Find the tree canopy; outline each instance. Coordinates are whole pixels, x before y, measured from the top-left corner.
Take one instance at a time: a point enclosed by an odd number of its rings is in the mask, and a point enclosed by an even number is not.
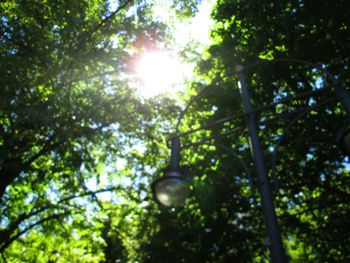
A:
[[[341,104],[334,99],[334,88],[325,88],[335,80],[345,82],[344,88],[349,82],[348,71],[350,30],[346,24],[349,18],[348,5],[345,1],[332,2],[298,1],[261,2],[251,1],[217,1],[212,14],[215,21],[212,37],[213,43],[204,54],[205,59],[199,64],[199,72],[212,86],[198,101],[189,112],[188,123],[194,124],[193,128],[199,125],[204,126],[228,116],[239,115],[243,109],[236,78],[234,74],[236,64],[251,65],[246,72],[254,107],[261,107],[276,104],[259,113],[257,119],[260,129],[260,139],[265,150],[265,160],[269,169],[271,182],[275,189],[276,209],[288,257],[293,262],[324,261],[348,261],[349,229],[346,222],[349,212],[348,200],[350,191],[348,187],[349,173],[348,158],[344,158],[335,142],[336,133],[348,120]],[[201,191],[196,197],[200,205],[204,225],[214,234],[203,233],[203,237],[212,236],[209,248],[213,251],[215,262],[237,261],[242,262],[253,261],[260,262],[268,259],[265,236],[266,232],[262,219],[260,198],[257,192],[257,179],[253,168],[251,178],[246,174],[235,156],[222,150],[219,145],[229,146],[245,160],[251,160],[246,131],[242,130],[244,119],[238,118],[224,124],[210,127],[202,136],[213,138],[207,142],[218,146],[207,147],[205,157],[197,155],[195,175],[201,175],[197,187],[205,185],[204,192],[214,194],[209,198]],[[287,59],[295,58],[320,65],[321,69],[295,61],[291,63],[283,61],[258,65],[260,60]],[[312,96],[303,97],[286,103],[277,102],[317,90]],[[193,161],[193,151],[183,159]],[[254,188],[249,191],[249,181]],[[211,212],[205,213],[209,206]],[[333,76],[328,76],[325,69]],[[193,140],[198,140],[197,134]]]
[[[185,94],[179,94],[183,105],[188,102],[188,95],[204,90],[188,109],[179,126],[180,133],[194,131],[182,137],[182,165],[193,175],[192,194],[183,207],[169,209],[157,205],[153,200],[149,185],[168,165],[167,139],[174,133],[179,112],[178,100],[161,96],[151,99],[140,98],[127,76],[133,69],[133,62],[143,51],[171,43],[169,26],[153,17],[152,1],[26,1],[14,0],[0,3],[0,244],[1,262],[269,262],[268,240],[261,210],[261,200],[243,117],[239,117],[243,109],[235,72],[235,65],[254,65],[245,70],[254,107],[266,107],[257,113],[257,122],[274,195],[277,214],[287,255],[291,262],[345,262],[349,260],[349,234],[348,219],[350,215],[349,158],[344,156],[334,142],[339,128],[348,123],[345,111],[335,95],[332,83],[339,80],[345,89],[349,83],[348,69],[350,44],[350,3],[343,1],[263,1],[217,0],[212,12],[213,26],[211,32],[212,44],[196,57],[196,75]],[[182,19],[193,16],[200,0],[173,1],[172,9]],[[303,60],[320,65],[321,70],[311,64],[271,60],[292,58]],[[182,53],[189,59],[196,51],[190,44]],[[215,121],[230,117],[219,125]]]
[[[134,146],[151,135],[146,131],[152,128],[153,113],[160,110],[156,102],[150,107],[138,97],[124,76],[130,69],[132,60],[145,46],[165,41],[166,36],[165,25],[153,18],[151,4],[144,1],[114,1],[114,5],[107,1],[6,1],[1,3],[0,69],[1,73],[0,140],[0,251],[3,261],[19,262],[28,261],[45,262],[57,259],[61,262],[73,261],[94,262],[105,259],[104,249],[117,259],[123,255],[114,255],[114,250],[121,250],[124,233],[108,241],[111,229],[124,225],[125,231],[131,231],[124,222],[118,223],[126,214],[132,218],[132,213],[138,213],[134,208],[142,198],[138,196],[142,189],[128,183],[134,179],[142,164],[139,154]],[[180,13],[189,13],[191,9],[180,5],[180,1],[175,5]]]

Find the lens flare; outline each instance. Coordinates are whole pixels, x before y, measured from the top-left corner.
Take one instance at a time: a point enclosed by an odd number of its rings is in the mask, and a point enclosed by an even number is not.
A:
[[[168,53],[164,52],[150,52],[144,54],[139,61],[136,69],[138,77],[142,83],[141,93],[146,97],[150,97],[163,93],[168,92],[175,88],[175,83],[181,83],[183,76],[185,68],[176,57],[172,56]]]

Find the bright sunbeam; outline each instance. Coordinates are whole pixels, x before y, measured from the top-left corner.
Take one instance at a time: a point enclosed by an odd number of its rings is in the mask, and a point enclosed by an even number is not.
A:
[[[176,58],[165,52],[150,52],[144,54],[139,61],[136,68],[137,74],[143,85],[140,90],[143,96],[148,97],[171,91],[172,87],[176,89],[175,84],[181,84],[185,68]]]

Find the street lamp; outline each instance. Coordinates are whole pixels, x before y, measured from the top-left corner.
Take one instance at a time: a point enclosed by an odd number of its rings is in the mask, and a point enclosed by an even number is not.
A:
[[[240,90],[245,111],[235,116],[231,116],[215,122],[214,124],[223,123],[238,117],[244,117],[249,134],[250,147],[256,170],[258,182],[262,203],[262,208],[269,238],[271,258],[272,262],[286,262],[285,254],[276,215],[268,177],[262,149],[259,139],[258,132],[258,127],[255,114],[277,104],[276,102],[266,106],[258,108],[253,108],[251,102],[247,83],[244,71],[264,64],[282,62],[303,64],[322,72],[329,78],[332,84],[327,87],[335,87],[336,99],[342,103],[347,115],[347,121],[350,121],[350,98],[348,93],[335,78],[325,68],[313,63],[307,61],[296,59],[276,59],[268,61],[261,61],[244,67],[240,65],[235,67],[235,72],[238,76],[238,86]],[[171,140],[171,151],[170,168],[163,177],[153,182],[152,189],[155,196],[159,203],[168,206],[179,206],[184,202],[190,191],[188,177],[183,174],[180,168],[180,153],[181,147],[179,137],[203,129],[203,128],[196,129],[190,132],[179,134],[179,126],[184,115],[190,106],[208,86],[192,98],[185,108],[180,114],[176,128],[175,136]],[[350,126],[345,126],[338,131],[337,140],[338,144],[344,153],[350,154]],[[319,91],[316,90],[277,102],[282,103],[299,98],[309,96]],[[293,121],[290,125],[292,125],[300,119],[312,109],[310,105],[306,110]]]
[[[183,205],[185,201],[188,197],[190,193],[190,185],[189,181],[184,177],[182,173],[173,171],[169,171],[162,177],[153,182],[152,187],[152,191],[159,203],[169,207],[174,206],[179,206]]]
[[[171,146],[170,169],[166,170],[164,176],[159,178],[153,182],[151,186],[153,194],[155,198],[159,203],[169,207],[172,206],[179,206],[183,205],[185,201],[188,197],[190,193],[190,182],[189,178],[183,170],[181,169],[179,164],[180,160],[180,148],[181,150],[180,140],[178,136],[174,136],[171,140]]]

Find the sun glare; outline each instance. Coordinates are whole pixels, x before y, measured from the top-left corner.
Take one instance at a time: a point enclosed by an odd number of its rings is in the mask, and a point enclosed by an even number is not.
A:
[[[172,56],[166,52],[150,52],[144,54],[139,61],[136,69],[138,77],[142,83],[140,91],[144,97],[149,97],[163,93],[169,92],[173,91],[177,89],[176,84],[180,85],[182,81],[185,69],[185,68],[176,57]]]

